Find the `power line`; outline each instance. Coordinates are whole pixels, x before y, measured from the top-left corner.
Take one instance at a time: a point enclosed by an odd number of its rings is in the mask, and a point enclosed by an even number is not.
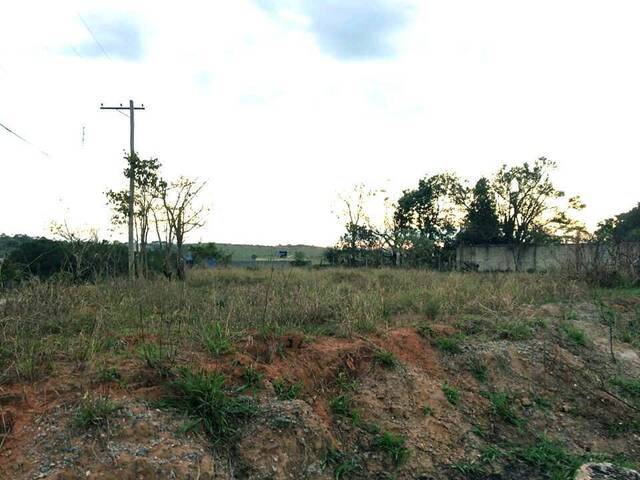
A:
[[[94,33],[82,16],[78,12],[77,14],[78,16],[81,21],[87,30],[90,34],[94,41],[98,46],[104,55],[108,60],[112,61],[111,57],[108,54],[106,50],[98,40]]]
[[[15,132],[4,124],[0,123],[0,127],[4,128],[6,131],[15,136],[25,143],[39,150],[41,154],[45,156],[50,157],[50,154],[36,146],[36,145],[32,143],[25,138]]]

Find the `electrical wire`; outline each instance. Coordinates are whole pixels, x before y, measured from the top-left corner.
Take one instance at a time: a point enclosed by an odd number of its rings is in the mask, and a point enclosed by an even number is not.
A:
[[[50,154],[40,148],[25,138],[15,132],[4,124],[0,123],[0,127],[4,128],[6,131],[15,136],[22,141],[27,144],[39,150],[39,152],[43,155],[50,158]]]
[[[94,41],[100,49],[103,54],[108,60],[112,61],[111,57],[109,55],[106,50],[103,46],[99,41],[92,30],[84,19],[80,14],[81,13],[77,13],[78,16],[81,21],[87,30],[90,34]]]

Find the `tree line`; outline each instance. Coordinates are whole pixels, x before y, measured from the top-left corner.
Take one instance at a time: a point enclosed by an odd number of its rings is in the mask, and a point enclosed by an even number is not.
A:
[[[456,249],[459,244],[476,245],[509,244],[520,252],[522,246],[536,244],[602,241],[600,242],[640,241],[640,207],[602,222],[595,233],[588,232],[584,224],[575,218],[575,213],[585,208],[579,196],[568,196],[554,185],[551,176],[557,167],[556,162],[541,156],[533,162],[509,167],[503,164],[491,178],[482,177],[471,187],[455,173],[448,172],[422,178],[415,188],[404,190],[397,200],[385,197],[383,220],[373,221],[369,211],[373,199],[386,193],[379,190],[372,190],[361,184],[348,193],[339,195],[341,208],[337,215],[344,223],[344,232],[335,246],[327,250],[326,257],[330,264],[356,266],[400,265],[449,269],[454,267]]]

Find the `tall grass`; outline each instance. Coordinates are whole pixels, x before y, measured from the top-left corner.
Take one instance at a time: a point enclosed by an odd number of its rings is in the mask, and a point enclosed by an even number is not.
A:
[[[324,270],[254,271],[239,269],[223,269],[214,271],[191,271],[187,282],[174,282],[163,279],[130,281],[119,279],[84,285],[31,281],[14,290],[0,293],[0,381],[33,380],[46,373],[53,363],[68,361],[81,366],[102,355],[131,355],[138,358],[140,349],[156,343],[164,350],[179,351],[189,348],[220,355],[231,349],[230,341],[241,333],[276,335],[289,331],[296,331],[311,335],[333,335],[344,336],[369,332],[395,325],[414,324],[417,317],[430,321],[448,321],[447,318],[465,315],[492,315],[513,316],[525,305],[587,298],[586,290],[580,283],[549,275],[524,274],[443,273],[421,270],[360,270],[328,269]]]

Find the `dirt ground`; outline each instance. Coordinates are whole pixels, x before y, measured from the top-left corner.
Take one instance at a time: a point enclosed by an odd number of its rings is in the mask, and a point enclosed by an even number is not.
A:
[[[204,370],[224,372],[232,385],[242,385],[242,373],[248,366],[260,374],[259,384],[248,392],[260,406],[256,415],[242,424],[233,440],[215,447],[203,432],[185,427],[190,422],[184,415],[159,405],[168,381],[132,358],[117,365],[121,379],[96,383],[94,372],[81,366],[59,366],[53,375],[36,383],[0,386],[0,479],[229,479],[233,478],[276,479],[386,478],[415,479],[491,478],[496,479],[552,478],[543,461],[526,453],[525,447],[544,436],[580,458],[590,456],[640,460],[640,404],[609,381],[617,376],[640,378],[640,352],[630,344],[615,339],[613,347],[616,363],[611,359],[608,331],[591,304],[575,305],[575,314],[569,320],[561,307],[549,304],[528,313],[546,325],[529,338],[484,339],[467,334],[458,351],[439,347],[434,338],[454,337],[464,329],[453,319],[416,318],[416,324],[429,324],[429,334],[410,327],[390,328],[384,332],[349,338],[322,337],[310,339],[295,334],[268,338],[249,336],[238,342],[235,352],[213,360],[198,352],[183,352],[183,360]],[[79,429],[72,420],[85,396],[107,396],[120,406],[102,429]],[[300,393],[289,399],[277,399],[273,385],[281,378],[301,385]],[[586,332],[587,344],[573,343],[558,326],[562,322]],[[403,442],[397,449],[389,448],[381,440],[387,432]],[[501,391],[509,401],[502,411],[494,399]],[[348,408],[337,409],[336,397],[348,399]],[[625,304],[616,306],[622,314],[631,310]],[[388,362],[379,352],[391,352]]]

